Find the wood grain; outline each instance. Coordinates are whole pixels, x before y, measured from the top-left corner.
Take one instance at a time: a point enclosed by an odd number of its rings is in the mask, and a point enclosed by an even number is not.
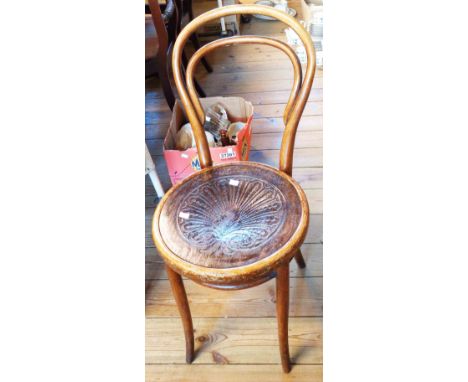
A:
[[[243,92],[232,95],[235,96],[241,97],[249,101],[254,105],[269,104],[279,104],[277,103],[285,104],[287,101],[289,96],[289,92],[285,90],[281,91],[258,91],[249,93],[245,91]],[[323,89],[319,88],[312,88],[308,101],[311,102],[323,101]]]
[[[228,382],[237,382],[241,381],[248,382],[288,382],[292,381],[309,382],[321,382],[323,376],[322,365],[296,365],[289,374],[281,374],[276,368],[269,365],[220,365],[216,364],[210,365],[197,364],[189,365],[177,365],[165,364],[161,365],[153,364],[146,365],[146,382],[205,382],[209,381]]]
[[[228,364],[280,364],[280,356],[278,351],[277,322],[276,318],[227,318],[193,318],[195,337],[195,355],[194,364],[216,364],[219,358],[214,356],[213,352],[224,358]],[[170,318],[146,318],[146,364],[185,364],[185,341],[181,333],[182,327],[180,319]],[[310,317],[291,317],[289,321],[289,342],[291,359],[293,364],[322,364],[322,319]],[[281,374],[280,369],[276,369],[277,374]]]
[[[226,83],[222,82],[214,83],[211,81],[206,81],[199,80],[208,97],[209,96],[222,96],[239,93],[253,93],[257,91],[263,92],[268,91],[287,91],[291,89],[292,83],[292,79],[282,79],[266,81],[258,81],[252,82],[241,78],[240,80],[233,83]],[[323,78],[316,78],[311,89],[323,89]]]
[[[277,149],[280,146],[282,137],[281,133],[264,133],[262,134],[252,134],[251,150]],[[323,135],[322,131],[316,131],[304,132],[300,131],[302,132],[298,132],[296,136],[298,141],[297,148],[314,148],[323,147]]]
[[[321,177],[323,161],[322,148],[304,148],[295,150],[294,161],[293,175],[304,190],[322,188],[322,182]],[[278,156],[279,150],[255,150],[250,153],[252,161],[269,165],[276,168],[279,160]],[[172,186],[163,156],[152,156],[161,181],[166,190]],[[154,188],[148,179],[146,181],[146,195],[155,195]],[[314,213],[318,213],[315,209]]]
[[[285,110],[285,107],[281,104],[258,104],[254,109],[254,118],[263,118],[282,117]],[[321,101],[315,101],[313,102],[307,102],[304,109],[303,116],[315,116],[322,115],[323,111],[323,106]]]
[[[284,373],[289,373],[291,369],[291,364],[289,351],[288,330],[289,308],[289,296],[290,292],[289,283],[289,263],[287,263],[277,268],[276,285],[276,306],[278,326],[278,338],[282,368]]]
[[[192,318],[183,282],[181,276],[168,267],[166,267],[166,271],[171,287],[173,297],[177,305],[178,311],[183,324],[186,347],[186,363],[191,363],[194,355],[194,336]]]
[[[293,176],[295,179],[303,189],[318,189],[323,187],[323,169],[319,167],[316,168],[312,167],[299,167],[293,169]],[[164,163],[160,164],[156,162],[156,168],[161,181],[166,190],[171,187],[171,182]],[[146,184],[146,192],[148,193],[155,192],[151,190],[152,186],[147,179]]]
[[[293,70],[293,83],[291,89],[291,93],[284,111],[283,120],[287,123],[290,113],[298,98],[302,96],[300,91],[302,86],[302,67],[298,57],[293,48],[286,42],[266,36],[251,36],[239,35],[216,40],[208,43],[201,48],[194,52],[187,67],[186,74],[187,88],[191,99],[201,122],[205,120],[204,110],[199,100],[194,84],[194,70],[200,60],[206,53],[229,45],[234,46],[245,44],[260,44],[266,46],[270,46],[280,50],[290,59]],[[212,78],[212,80],[217,80],[231,82],[236,81],[239,74],[233,74],[225,74],[225,78]],[[291,78],[289,72],[287,78]],[[253,76],[252,80],[255,80]]]
[[[275,171],[266,167],[242,164],[226,166],[218,166],[191,178],[176,187],[162,208],[159,217],[155,222],[168,249],[186,262],[209,268],[233,268],[253,263],[269,256],[290,243],[302,219],[301,197],[296,188],[286,177],[282,177]]]
[[[262,118],[258,117],[253,120],[252,124],[253,134],[268,133],[282,133],[284,130],[284,124],[282,118],[278,117],[268,117]],[[298,130],[299,133],[311,131],[322,131],[322,116],[318,115],[316,116],[310,116],[304,116],[299,123]],[[161,121],[156,124],[151,123],[146,125],[146,139],[164,139],[169,125],[169,121],[161,122]],[[280,104],[281,109],[285,107],[285,104]]]
[[[315,214],[319,214],[323,213],[323,193],[322,189],[306,189],[304,191],[306,195],[309,205],[310,210]],[[153,194],[148,194],[145,199],[145,207],[147,208],[156,207],[159,201],[159,197],[158,199],[154,191]]]
[[[305,148],[301,149],[296,149],[294,155],[294,162],[293,175],[296,169],[303,168],[312,168],[316,167],[319,168],[323,167],[323,148]],[[279,150],[254,150],[250,152],[249,157],[251,161],[267,164],[273,167],[277,167]],[[165,165],[163,156],[152,156],[154,162],[162,164],[158,167],[158,171],[164,171]],[[151,195],[155,193],[148,189],[147,191],[147,195]]]
[[[246,99],[254,105],[267,104],[286,104],[289,98],[290,91],[285,90],[281,91],[269,91],[245,92],[229,95]],[[159,92],[148,92],[146,99],[147,110],[156,111],[165,111],[167,108],[167,104],[160,96]],[[309,98],[309,102],[323,101],[323,89],[312,89]],[[261,75],[261,73],[257,73],[257,77]]]
[[[309,228],[306,235],[304,243],[318,243],[318,244],[322,243],[323,231],[323,214],[309,214]],[[154,212],[154,208],[148,208],[147,211],[146,227],[145,236],[145,247],[154,247],[154,243],[151,236],[151,222],[152,216]]]
[[[296,174],[299,168],[306,168],[323,167],[323,149],[320,147],[316,148],[296,148],[294,154],[294,159],[293,176]],[[280,150],[270,149],[266,149],[262,150],[252,150],[249,155],[249,160],[270,165],[276,168],[279,160],[278,155]]]
[[[266,133],[262,134],[252,133],[251,150],[279,149],[282,141],[282,133]],[[315,131],[305,132],[301,131],[296,134],[297,140],[297,148],[315,148],[324,146],[322,138],[323,134],[322,131]],[[146,141],[151,155],[163,155],[163,139],[147,139]]]
[[[275,304],[276,300],[275,293],[275,279],[260,285],[246,290],[222,291],[204,287],[189,280],[184,283],[193,317],[275,317]],[[290,278],[290,317],[304,317],[309,316],[322,317],[322,294],[323,282],[321,277]],[[146,294],[146,317],[179,317],[177,306],[170,291],[170,286],[167,280],[147,281]]]
[[[290,277],[294,278],[296,277],[300,278],[314,276],[323,276],[323,246],[320,244],[302,244],[301,250],[306,263],[306,267],[300,270],[295,262],[290,262]],[[152,280],[167,280],[167,275],[164,266],[164,262],[157,252],[155,248],[148,247],[150,248],[145,248],[145,278],[147,281]]]

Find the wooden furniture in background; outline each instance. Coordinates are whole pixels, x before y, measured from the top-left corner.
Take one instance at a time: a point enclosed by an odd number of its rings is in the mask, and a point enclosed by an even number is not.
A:
[[[191,0],[179,0],[177,1],[181,1],[182,14],[181,19],[182,19],[184,15],[188,15],[188,17],[189,21],[193,20],[194,16],[193,11],[193,1]],[[200,43],[196,32],[194,32],[190,37],[190,39],[195,49],[196,50],[200,49]],[[207,72],[211,73],[213,70],[211,66],[205,58],[203,58],[202,63],[205,68]],[[179,31],[177,32],[180,32],[180,24],[179,27]]]
[[[151,16],[145,15],[145,73],[147,77],[154,73],[158,74],[168,106],[172,109],[175,103],[175,96],[172,89],[169,77],[168,59],[169,43],[169,36],[163,16],[158,3],[151,0],[150,2]],[[165,8],[170,11],[169,5]],[[173,4],[171,0],[170,4]]]
[[[159,203],[153,218],[153,239],[164,261],[173,292],[183,321],[186,344],[186,361],[191,362],[194,355],[193,327],[186,294],[180,274],[185,276],[200,284],[219,289],[240,289],[258,285],[274,277],[277,283],[276,297],[280,353],[283,370],[289,373],[290,367],[288,340],[289,262],[294,256],[301,267],[305,265],[299,249],[306,235],[309,221],[309,210],[306,196],[297,182],[291,178],[294,143],[297,127],[311,89],[315,70],[315,53],[309,35],[294,19],[282,12],[270,7],[251,5],[225,7],[208,12],[195,19],[183,29],[174,47],[173,58],[174,77],[180,97],[195,134],[198,152],[202,169],[172,188]],[[276,18],[291,27],[303,41],[308,58],[304,81],[300,84],[301,75],[293,61],[295,72],[295,85],[283,118],[286,126],[281,146],[279,170],[258,163],[242,162],[213,167],[208,146],[201,122],[200,112],[196,107],[198,101],[192,92],[188,92],[180,65],[184,44],[194,30],[208,21],[232,14],[261,14]],[[269,43],[249,36],[242,36],[232,40],[224,39],[224,45],[240,42],[259,43]],[[192,77],[193,62],[201,57],[194,56],[188,66],[187,80]]]
[[[183,13],[181,0],[167,0],[163,13],[157,0],[148,0],[148,5],[152,15],[145,15],[145,67],[146,77],[150,76],[156,73],[160,79],[165,97],[171,110],[175,102],[175,96],[170,83],[169,74],[169,66],[173,46],[177,37],[180,32]],[[205,92],[195,80],[195,86],[199,95],[205,97]],[[191,36],[192,43],[198,49],[199,43],[195,32]],[[212,68],[205,59],[204,64],[207,71],[212,73]],[[188,60],[184,52],[182,56],[184,68],[187,64]],[[190,16],[191,13],[191,3],[190,1],[187,11]]]

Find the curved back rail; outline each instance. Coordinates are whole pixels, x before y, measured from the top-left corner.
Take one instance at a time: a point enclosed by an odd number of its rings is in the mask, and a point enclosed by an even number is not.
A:
[[[195,106],[188,93],[181,67],[181,58],[183,49],[188,38],[201,26],[212,20],[231,15],[240,14],[259,14],[272,17],[288,25],[299,37],[304,45],[307,58],[307,65],[303,83],[289,112],[281,145],[279,170],[291,175],[292,171],[293,152],[296,130],[310,92],[315,71],[315,51],[309,34],[295,19],[284,12],[267,6],[255,5],[233,5],[214,9],[203,14],[194,19],[182,30],[177,39],[173,51],[172,64],[175,83],[181,100],[194,133],[201,167],[203,168],[212,166],[212,161],[206,137]]]
[[[294,80],[293,85],[289,99],[284,111],[283,119],[286,124],[292,107],[301,87],[302,81],[302,68],[299,60],[295,52],[291,46],[279,40],[267,37],[255,36],[234,36],[213,41],[205,45],[195,52],[191,58],[187,67],[186,74],[187,87],[189,95],[199,117],[201,124],[205,119],[204,111],[197,95],[194,84],[194,72],[197,65],[204,56],[217,48],[235,44],[259,44],[272,46],[283,51],[289,58],[293,66],[294,74]]]

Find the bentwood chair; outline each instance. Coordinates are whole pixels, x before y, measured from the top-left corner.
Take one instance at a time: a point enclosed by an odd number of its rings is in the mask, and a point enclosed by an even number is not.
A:
[[[291,177],[295,136],[298,124],[310,92],[315,71],[315,51],[309,35],[298,22],[285,13],[270,7],[255,5],[235,5],[215,9],[201,15],[188,24],[181,32],[174,47],[173,58],[174,79],[183,105],[194,132],[200,162],[202,169],[188,177],[168,191],[159,204],[153,217],[153,239],[165,263],[172,290],[182,319],[185,335],[187,364],[192,362],[194,355],[194,335],[191,315],[181,275],[208,287],[224,290],[241,289],[255,286],[276,277],[276,298],[280,354],[283,371],[290,372],[290,362],[288,342],[289,280],[289,263],[294,256],[301,269],[306,265],[299,249],[306,235],[309,221],[309,208],[304,192],[296,181]],[[248,43],[267,44],[283,51],[291,60],[294,70],[293,88],[284,115],[285,129],[281,145],[279,169],[253,162],[232,162],[228,164],[214,166],[203,129],[204,113],[194,89],[193,72],[196,65],[205,54],[222,46]],[[205,45],[193,55],[187,67],[186,82],[181,69],[181,54],[186,41],[192,32],[207,22],[234,14],[259,14],[269,16],[284,22],[296,32],[303,42],[307,56],[307,65],[303,82],[300,63],[291,48],[283,42],[270,38],[255,36],[239,36],[218,40]]]

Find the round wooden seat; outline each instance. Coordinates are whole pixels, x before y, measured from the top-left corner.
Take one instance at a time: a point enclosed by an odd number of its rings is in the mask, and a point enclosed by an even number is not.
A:
[[[229,284],[239,282],[251,275],[264,276],[283,261],[289,261],[304,239],[308,223],[308,211],[306,198],[300,186],[289,176],[269,166],[251,162],[238,162],[205,169],[192,175],[169,191],[161,201],[155,213],[153,221],[153,236],[164,259],[178,271],[198,281],[209,283],[213,282]]]

